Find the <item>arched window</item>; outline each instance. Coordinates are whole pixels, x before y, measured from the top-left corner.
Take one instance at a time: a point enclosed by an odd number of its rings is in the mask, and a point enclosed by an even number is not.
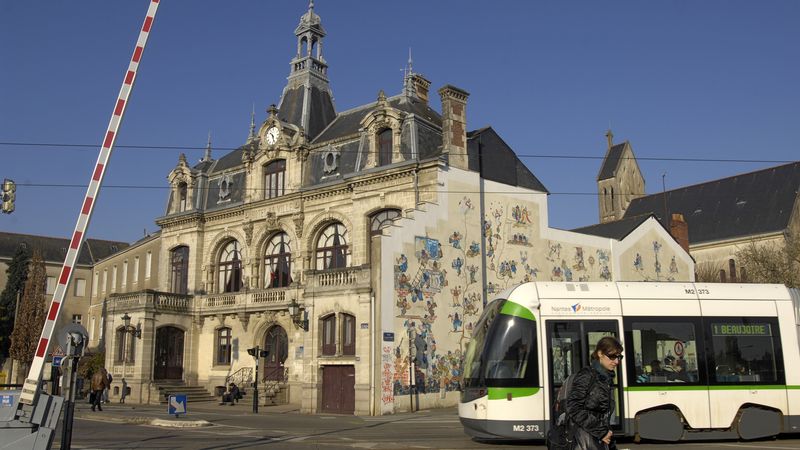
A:
[[[122,362],[130,363],[134,362],[135,348],[135,342],[133,334],[129,332],[128,333],[124,327],[120,327],[116,329],[115,336],[115,342],[116,346],[115,350],[115,362],[123,363]]]
[[[729,262],[729,274],[731,282],[736,282],[737,280],[737,276],[736,265],[735,260],[731,258],[728,262]]]
[[[178,212],[182,212],[187,210],[187,185],[185,182],[181,182],[178,186]]]
[[[278,197],[284,195],[285,191],[285,184],[286,160],[275,160],[264,167],[264,198],[267,199]]]
[[[388,226],[400,217],[401,213],[399,209],[386,209],[377,212],[370,217],[370,236],[380,235],[382,229]]]
[[[289,237],[284,231],[272,237],[267,244],[265,249],[264,260],[265,273],[264,286],[269,287],[276,288],[289,286],[292,282],[291,273],[291,249]]]
[[[227,365],[231,363],[232,335],[231,328],[224,327],[217,330],[216,337],[216,355],[215,362],[219,365]]]
[[[238,241],[232,240],[225,246],[220,255],[219,266],[219,292],[238,292],[242,287],[242,264]]]
[[[171,251],[171,292],[178,294],[188,294],[188,276],[189,248],[186,246],[179,246]]]
[[[615,206],[614,199],[614,191],[613,186],[610,190],[610,209],[613,210],[614,210]]]
[[[720,278],[720,282],[724,282],[723,283],[727,281],[726,272],[724,269],[721,269],[719,273]]]
[[[319,270],[342,268],[349,266],[350,262],[350,250],[348,246],[348,236],[347,229],[340,222],[334,222],[326,227],[321,233],[317,241],[316,250],[316,269]]]
[[[341,328],[342,355],[355,355],[355,340],[356,334],[355,317],[349,314],[341,314],[341,321],[342,323]]]
[[[322,319],[322,355],[327,356],[332,356],[336,354],[336,317],[334,313]]]
[[[392,160],[392,130],[387,128],[383,130],[378,133],[378,143],[379,165],[386,165],[391,164]]]
[[[603,192],[602,202],[606,211],[606,212],[610,211],[609,202],[608,192],[606,188],[605,189],[604,187]]]

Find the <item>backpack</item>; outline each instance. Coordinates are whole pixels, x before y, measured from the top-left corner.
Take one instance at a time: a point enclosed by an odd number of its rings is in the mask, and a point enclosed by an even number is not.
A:
[[[572,450],[574,443],[575,427],[567,416],[567,399],[575,378],[578,372],[576,372],[568,376],[556,394],[551,417],[551,423],[546,438],[547,450]],[[594,373],[592,373],[591,381],[589,388],[590,390],[595,380]]]

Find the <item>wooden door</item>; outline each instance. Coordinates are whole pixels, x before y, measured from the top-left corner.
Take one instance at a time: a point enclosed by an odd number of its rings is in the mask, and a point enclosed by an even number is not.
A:
[[[283,381],[284,371],[284,364],[288,354],[288,339],[285,330],[280,326],[275,325],[268,330],[265,337],[264,349],[268,351],[264,366],[264,371],[263,380]]]
[[[155,353],[153,374],[153,378],[157,380],[182,380],[183,371],[184,331],[178,328],[170,326],[160,327],[156,332]]]
[[[344,414],[353,414],[355,403],[355,370],[353,365],[329,365],[323,366],[322,381],[322,412]]]

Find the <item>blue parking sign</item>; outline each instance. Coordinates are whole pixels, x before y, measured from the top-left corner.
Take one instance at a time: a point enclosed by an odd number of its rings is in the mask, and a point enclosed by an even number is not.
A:
[[[63,356],[53,356],[52,365],[55,367],[60,367],[62,364]]]
[[[178,416],[181,414],[187,414],[187,394],[170,394],[168,401],[168,414]]]

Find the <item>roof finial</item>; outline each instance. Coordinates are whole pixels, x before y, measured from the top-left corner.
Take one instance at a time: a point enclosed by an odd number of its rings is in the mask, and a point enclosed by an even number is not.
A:
[[[203,159],[200,161],[210,161],[211,159],[211,133],[209,130],[208,136],[208,140],[207,145]]]
[[[314,1],[312,0],[310,0],[309,5],[309,11],[313,13],[314,5]]]
[[[404,75],[403,86],[404,84],[404,94],[408,97],[416,97],[416,92],[414,84],[412,80],[413,74],[413,62],[412,58],[411,47],[409,47],[409,56],[407,66],[403,69]]]
[[[412,73],[413,75],[413,68],[412,51],[410,46],[409,48],[408,68],[409,77]]]
[[[252,106],[251,117],[250,130],[247,141],[248,143],[252,142],[255,138],[255,113],[254,102]]]
[[[609,150],[613,145],[613,138],[614,136],[610,128],[609,128],[606,133],[605,135],[607,138],[608,146]]]

